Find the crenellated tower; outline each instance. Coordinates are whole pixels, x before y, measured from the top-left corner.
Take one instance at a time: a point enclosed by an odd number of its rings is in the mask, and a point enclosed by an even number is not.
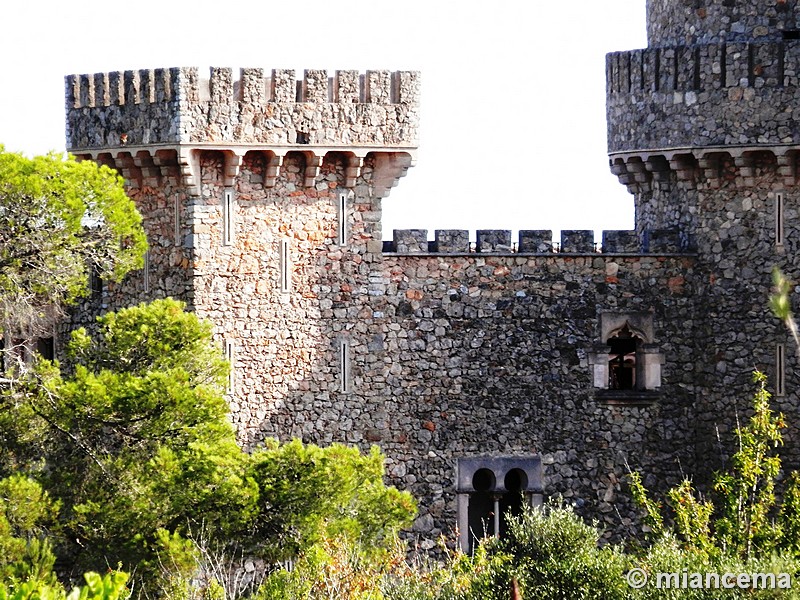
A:
[[[646,237],[652,229],[674,229],[697,249],[696,279],[693,284],[697,307],[692,363],[684,366],[700,387],[695,399],[698,469],[715,464],[720,455],[715,434],[730,432],[735,409],[748,406],[750,373],[756,367],[769,373],[771,388],[781,409],[797,413],[796,356],[782,326],[771,316],[767,307],[771,270],[777,265],[796,281],[800,280],[798,205],[798,158],[800,154],[800,35],[796,0],[647,0],[648,48],[607,55],[607,113],[610,168],[635,197],[637,234]],[[790,443],[786,451],[797,465],[798,451]]]

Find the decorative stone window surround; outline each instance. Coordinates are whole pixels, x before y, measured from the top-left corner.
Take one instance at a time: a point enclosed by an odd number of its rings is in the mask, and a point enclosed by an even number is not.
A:
[[[600,314],[600,337],[594,351],[589,356],[597,399],[607,403],[640,404],[649,404],[658,399],[661,385],[661,371],[664,360],[664,356],[655,342],[652,313],[639,312],[605,312]],[[631,389],[610,389],[610,350],[609,341],[625,330],[629,331],[637,340],[635,366],[635,383]]]
[[[472,546],[470,542],[476,537],[481,537],[484,532],[472,532],[470,526],[470,502],[480,493],[489,493],[494,499],[494,508],[492,516],[495,522],[492,531],[497,535],[499,522],[502,516],[498,510],[501,498],[508,499],[514,492],[506,489],[507,476],[514,471],[523,474],[522,488],[523,500],[532,506],[540,506],[543,502],[542,463],[539,455],[528,455],[526,456],[505,456],[495,457],[483,456],[459,458],[457,462],[456,485],[459,544],[463,552],[469,552]],[[478,490],[475,486],[476,474],[487,471],[491,473],[492,479],[489,489]]]

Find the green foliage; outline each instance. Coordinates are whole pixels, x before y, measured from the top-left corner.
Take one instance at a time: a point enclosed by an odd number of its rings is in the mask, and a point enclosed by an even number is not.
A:
[[[737,428],[739,448],[732,458],[731,471],[717,476],[714,488],[719,493],[721,500],[720,515],[715,524],[718,541],[723,550],[731,551],[747,559],[755,555],[767,555],[776,550],[776,543],[780,535],[780,525],[770,518],[776,504],[775,483],[780,471],[781,461],[774,448],[782,444],[781,429],[785,428],[784,415],[774,415],[769,406],[770,395],[766,390],[766,376],[757,372],[754,377],[758,387],[754,400],[754,413],[747,426]]]
[[[769,306],[775,316],[782,320],[793,336],[796,346],[800,349],[800,333],[798,330],[797,324],[792,312],[790,296],[793,286],[791,282],[785,277],[778,267],[774,267],[772,273],[774,288],[769,300]]]
[[[380,574],[392,570],[403,560],[402,552],[366,553],[361,545],[350,541],[346,536],[335,538],[325,538],[304,550],[291,571],[280,570],[271,574],[261,586],[255,598],[266,600],[297,600],[307,598],[328,598],[340,600],[380,600],[384,597],[380,587]]]
[[[30,582],[53,586],[57,583],[53,573],[53,566],[55,559],[50,543],[46,536],[54,523],[59,509],[58,503],[53,501],[38,483],[24,477],[17,475],[0,480],[0,582],[5,581],[13,583]]]
[[[28,581],[15,585],[9,586],[0,581],[0,600],[120,600],[128,597],[129,591],[126,586],[128,574],[117,571],[111,571],[104,576],[91,572],[84,574],[86,585],[74,589],[67,595],[62,585],[55,583],[44,583],[40,581]]]
[[[658,539],[665,533],[663,517],[661,513],[662,509],[662,505],[653,499],[649,494],[642,481],[641,476],[638,472],[632,471],[629,474],[629,486],[634,502],[642,508],[644,512],[643,518],[644,532],[649,539]]]
[[[67,350],[75,365],[69,372],[43,360],[35,370],[36,380],[29,381],[24,400],[49,431],[39,446],[44,460],[53,467],[40,474],[47,488],[63,502],[62,527],[69,544],[60,549],[77,569],[84,570],[119,561],[143,575],[149,566],[155,567],[160,546],[159,529],[186,535],[192,528],[211,527],[215,536],[243,529],[251,518],[258,492],[255,482],[246,475],[248,457],[239,448],[227,417],[228,407],[222,395],[228,365],[211,343],[211,328],[174,300],[162,300],[106,315],[98,320],[98,332],[90,337],[83,329],[74,333]]]
[[[524,597],[539,598],[543,600],[566,598],[608,600],[626,598],[629,590],[623,577],[626,561],[624,555],[615,547],[598,547],[599,533],[596,526],[588,525],[575,515],[570,507],[554,504],[542,509],[525,509],[519,517],[508,519],[509,535],[500,545],[504,551],[513,557],[513,574],[518,578]],[[505,589],[509,589],[510,581],[506,581]]]
[[[534,598],[547,600],[578,599],[626,599],[631,597],[631,588],[627,585],[624,574],[628,559],[618,548],[598,546],[599,533],[595,526],[586,524],[567,506],[553,504],[543,509],[526,507],[520,516],[510,518],[508,537],[502,540],[488,539],[482,541],[471,556],[459,552],[452,556],[445,566],[433,569],[395,570],[384,578],[383,590],[388,600],[507,600],[512,597],[512,589],[516,580],[522,598]]]
[[[326,448],[303,444],[298,440],[282,445],[273,440],[252,455],[250,475],[259,485],[258,515],[254,523],[254,537],[268,540],[263,552],[274,560],[290,558],[324,538],[343,536],[359,541],[365,548],[381,549],[392,543],[398,530],[409,525],[416,511],[415,504],[410,494],[383,485],[383,456],[375,446],[365,457],[356,449],[336,444]]]
[[[140,267],[146,244],[140,217],[133,203],[125,194],[120,176],[114,171],[91,161],[79,162],[71,158],[65,159],[55,154],[30,158],[7,152],[0,145],[0,312],[0,319],[7,325],[10,320],[18,323],[27,307],[34,308],[32,317],[36,317],[36,308],[68,302],[85,293],[87,288],[87,268],[95,264],[104,278],[119,280],[129,270]]]
[[[399,529],[410,524],[416,507],[410,495],[383,484],[383,456],[376,447],[365,457],[356,449],[339,445],[323,448],[294,441],[283,445],[273,440],[250,456],[237,446],[223,393],[229,367],[212,343],[211,327],[172,300],[161,300],[101,316],[93,333],[76,330],[67,346],[70,367],[40,360],[30,376],[0,394],[18,424],[17,455],[29,456],[24,465],[61,505],[55,551],[76,573],[118,563],[135,573],[137,593],[190,598],[201,598],[193,582],[213,556],[228,556],[235,547],[274,559],[292,558],[324,539],[352,539],[361,553],[376,560],[395,543]],[[14,548],[15,557],[35,546],[9,532],[34,521],[16,507],[4,524],[9,533],[4,537],[0,520],[0,543]],[[10,485],[20,496],[27,486],[28,507],[45,506],[48,496],[24,477],[0,484],[0,493]],[[203,599],[226,593],[228,582],[209,580],[202,593]],[[6,465],[7,470],[23,464],[18,460]],[[37,432],[36,436],[21,435],[24,429]],[[217,564],[220,578],[226,570]]]
[[[770,395],[766,390],[766,377],[760,373],[754,373],[757,389],[753,403],[754,412],[747,424],[736,429],[738,448],[732,457],[730,470],[717,474],[714,481],[715,501],[701,498],[687,479],[669,492],[669,503],[673,512],[674,532],[664,527],[658,505],[650,498],[638,474],[632,473],[629,479],[634,500],[645,510],[645,521],[656,533],[655,539],[667,535],[680,541],[684,550],[712,559],[733,558],[747,562],[756,558],[762,559],[780,552],[789,552],[800,557],[800,487],[797,473],[792,473],[785,486],[782,504],[776,498],[776,483],[780,474],[781,462],[776,450],[783,442],[781,431],[786,426],[783,415],[773,413],[769,404]]]
[[[714,505],[709,501],[698,497],[690,480],[684,479],[679,485],[671,489],[668,493],[669,500],[675,516],[675,527],[680,538],[684,540],[687,546],[698,550],[704,554],[714,554],[715,546],[710,527],[711,518],[714,511]]]

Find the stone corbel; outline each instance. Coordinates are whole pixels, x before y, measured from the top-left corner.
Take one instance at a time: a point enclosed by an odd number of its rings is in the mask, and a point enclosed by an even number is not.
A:
[[[315,180],[319,174],[322,163],[324,157],[315,154],[311,152],[304,152],[305,158],[304,181],[304,185],[306,188],[313,187]]]
[[[676,173],[679,181],[693,181],[696,167],[693,155],[684,154],[673,155],[669,160],[670,169]]]
[[[782,178],[785,186],[792,186],[796,185],[797,179],[797,151],[790,150],[782,154],[776,155],[779,176]]]
[[[664,156],[656,156],[648,157],[644,164],[647,171],[651,174],[653,181],[657,182],[660,184],[669,184],[670,180],[670,165]]]
[[[364,156],[358,156],[354,154],[349,155],[345,171],[345,182],[344,186],[347,188],[351,188],[355,186],[356,179],[361,176],[364,162]]]
[[[628,160],[627,165],[628,172],[632,180],[629,185],[635,186],[634,187],[633,193],[639,193],[651,191],[651,183],[652,175],[647,171],[646,164],[640,157],[633,157]]]
[[[734,163],[739,171],[739,175],[743,178],[745,186],[755,186],[755,174],[754,161],[750,153],[743,153],[742,155],[734,157]]]
[[[175,175],[177,168],[177,163],[176,152],[173,150],[157,150],[152,158],[153,164],[158,168],[162,178],[167,178]]]
[[[624,158],[616,158],[610,165],[611,172],[617,176],[619,182],[623,185],[625,185],[629,193],[636,194],[640,191],[640,187],[637,181],[637,174],[632,170],[630,162],[626,162]]]
[[[231,150],[226,150],[224,153],[224,162],[223,185],[227,188],[231,188],[235,186],[235,182],[238,177],[243,160],[244,155]]]
[[[264,183],[265,187],[274,187],[285,157],[284,155],[279,155],[268,150],[265,154],[266,166],[265,179]]]
[[[116,169],[121,173],[123,177],[129,184],[132,188],[140,184],[142,177],[141,169],[136,164],[130,152],[119,152],[114,159]]]
[[[148,150],[142,150],[137,152],[133,160],[134,165],[139,168],[144,184],[154,187],[158,186],[159,182],[159,177],[161,173],[161,169],[155,165],[154,158]]]
[[[194,150],[187,148],[180,148],[178,159],[178,164],[180,168],[183,186],[187,189],[189,195],[195,197],[201,196],[200,176],[199,151]]]
[[[720,158],[712,155],[705,155],[698,158],[698,165],[703,171],[704,176],[708,182],[709,187],[714,188],[719,188],[721,185],[721,171]]]
[[[400,178],[406,175],[409,168],[414,165],[414,158],[409,154],[401,152],[380,152],[375,154],[374,167],[372,182],[373,186],[373,193],[376,198],[383,198],[387,196],[390,189],[398,184]]]

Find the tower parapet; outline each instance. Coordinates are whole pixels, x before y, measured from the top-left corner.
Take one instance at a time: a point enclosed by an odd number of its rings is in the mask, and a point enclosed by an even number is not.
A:
[[[352,187],[361,172],[368,154],[375,155],[374,194],[383,198],[412,165],[417,147],[419,107],[419,72],[409,71],[339,71],[330,79],[325,70],[305,70],[303,80],[297,82],[294,70],[273,70],[268,78],[262,69],[242,69],[238,81],[230,68],[210,68],[209,79],[202,79],[196,67],[70,75],[66,77],[66,127],[67,149],[83,159],[91,159],[118,169],[132,187],[179,171],[190,196],[199,196],[199,154],[208,149],[225,153],[225,185],[232,185],[247,151],[262,152],[268,164],[266,180],[272,186],[289,152],[300,152],[304,159],[304,187],[312,186],[327,153],[343,153],[347,158],[346,187]]]
[[[641,150],[731,146],[775,146],[800,143],[800,120],[793,118],[792,109],[800,100],[800,42],[753,42],[653,48],[607,54],[608,126],[609,153]],[[753,114],[754,105],[758,107],[758,115]]]
[[[301,81],[296,81],[294,70],[273,70],[268,78],[262,69],[242,69],[239,81],[234,79],[230,68],[211,68],[209,79],[202,79],[196,67],[70,75],[66,77],[67,147],[71,152],[113,147],[164,144],[200,144],[209,143],[330,146],[415,148],[417,144],[419,89],[419,74],[411,71],[370,71],[362,75],[355,71],[339,71],[330,79],[325,70],[306,70]]]

